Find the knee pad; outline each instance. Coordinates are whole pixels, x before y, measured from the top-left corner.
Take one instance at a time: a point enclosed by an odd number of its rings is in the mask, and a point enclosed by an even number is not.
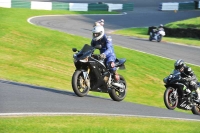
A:
[[[193,90],[197,90],[198,86],[196,83],[197,82],[192,81],[191,80],[190,85]]]

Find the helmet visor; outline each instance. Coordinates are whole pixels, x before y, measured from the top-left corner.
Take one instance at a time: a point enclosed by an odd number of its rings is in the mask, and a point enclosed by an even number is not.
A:
[[[181,72],[185,69],[184,68],[183,66],[175,66],[175,69]]]
[[[93,33],[93,38],[99,37],[101,34],[101,32],[97,33]]]

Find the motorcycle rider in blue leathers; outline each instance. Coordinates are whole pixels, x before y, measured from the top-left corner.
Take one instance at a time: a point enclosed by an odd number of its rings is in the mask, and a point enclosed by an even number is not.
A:
[[[101,45],[102,46],[100,50],[99,48],[100,54],[100,58],[105,59],[105,64],[106,66],[114,76],[114,81],[117,82],[119,81],[119,75],[116,70],[117,70],[115,66],[116,55],[115,55],[113,46],[112,45],[112,38],[110,36],[106,36],[104,31],[104,27],[100,25],[96,25],[98,26],[94,26],[92,31],[93,37],[92,41],[91,42],[91,46]]]

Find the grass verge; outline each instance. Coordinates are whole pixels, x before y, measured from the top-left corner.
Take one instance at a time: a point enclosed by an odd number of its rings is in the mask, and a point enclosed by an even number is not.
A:
[[[43,117],[30,117],[4,118],[0,118],[0,131],[3,133],[44,133],[42,132],[49,133],[67,133],[65,132],[72,133],[167,133],[171,132],[176,133],[191,133],[198,132],[199,128],[199,122],[189,121],[191,122],[180,120],[173,120],[145,118],[129,117],[119,117],[113,116],[115,117],[99,116],[61,116],[49,117],[45,116]]]

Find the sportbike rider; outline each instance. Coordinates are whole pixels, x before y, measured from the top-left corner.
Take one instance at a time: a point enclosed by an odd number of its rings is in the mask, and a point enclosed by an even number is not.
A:
[[[200,90],[197,84],[198,84],[198,80],[195,74],[194,73],[194,72],[190,67],[186,65],[182,59],[178,59],[174,64],[175,71],[176,70],[178,70],[181,74],[181,80],[189,89],[193,91],[194,90],[195,90],[198,96],[196,100],[196,102],[199,102],[200,104]]]
[[[110,36],[106,36],[105,34],[104,27],[103,28],[102,24],[98,24],[99,22],[100,21],[96,21],[92,31],[93,38],[91,42],[91,46],[99,45],[99,44],[103,47],[99,50],[100,52],[100,57],[103,59],[105,59],[105,63],[110,72],[113,73],[114,77],[114,81],[117,82],[118,82],[120,78],[118,73],[117,72],[117,68],[115,66],[116,55],[115,55],[113,46],[112,45],[112,38]],[[102,22],[101,20],[100,22]]]

